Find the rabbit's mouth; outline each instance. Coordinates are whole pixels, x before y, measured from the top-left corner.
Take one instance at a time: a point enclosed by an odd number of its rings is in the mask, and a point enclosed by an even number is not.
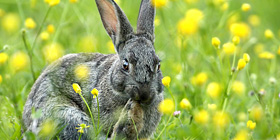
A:
[[[127,93],[130,97],[133,100],[138,102],[142,104],[146,104],[147,105],[152,103],[155,95],[155,92],[151,92],[150,89],[146,88],[145,88],[141,90],[136,86],[134,85],[130,85],[125,88],[125,93]]]

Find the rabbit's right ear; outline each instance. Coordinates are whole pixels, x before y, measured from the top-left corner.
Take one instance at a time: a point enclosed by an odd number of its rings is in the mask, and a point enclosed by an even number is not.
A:
[[[107,32],[111,38],[114,44],[115,48],[118,54],[122,49],[123,45],[121,45],[126,39],[127,36],[133,32],[133,29],[128,20],[126,16],[117,4],[112,0],[95,0],[104,26]]]

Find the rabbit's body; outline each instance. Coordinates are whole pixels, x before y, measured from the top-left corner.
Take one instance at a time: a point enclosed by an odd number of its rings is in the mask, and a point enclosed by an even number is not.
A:
[[[113,41],[117,54],[111,54],[107,55],[96,53],[91,53],[69,54],[58,60],[46,68],[42,73],[33,86],[26,103],[24,110],[23,117],[24,125],[27,130],[39,135],[42,128],[42,124],[49,120],[54,121],[54,128],[58,129],[63,128],[59,135],[60,139],[77,139],[80,135],[75,127],[83,123],[92,127],[85,129],[81,139],[89,139],[97,135],[93,130],[92,122],[87,107],[79,94],[75,93],[72,87],[72,83],[77,83],[81,86],[82,94],[89,105],[93,115],[96,125],[98,120],[97,101],[90,92],[94,87],[100,91],[98,95],[100,114],[100,127],[102,127],[99,137],[105,138],[108,131],[109,136],[118,139],[141,139],[149,138],[156,128],[162,115],[158,112],[158,105],[163,99],[162,90],[163,92],[163,86],[161,82],[162,76],[159,65],[159,60],[155,53],[153,44],[154,40],[154,28],[153,24],[154,16],[154,10],[149,0],[143,0],[141,4],[140,13],[138,19],[138,32],[133,34],[133,30],[126,17],[114,1],[108,0],[96,0],[97,5],[105,28]],[[75,74],[75,70],[79,65],[88,68],[88,76],[82,79],[78,78]],[[31,117],[33,107],[37,111],[42,110],[42,116],[37,119]]]

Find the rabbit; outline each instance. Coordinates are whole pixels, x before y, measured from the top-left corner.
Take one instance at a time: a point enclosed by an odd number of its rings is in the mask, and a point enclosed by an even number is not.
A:
[[[45,139],[39,134],[42,129],[42,125],[48,120],[53,120],[57,135],[62,140],[79,139],[80,133],[77,132],[78,125],[83,123],[91,126],[85,129],[80,139],[91,139],[95,138],[96,133],[93,128],[91,118],[84,102],[79,95],[72,88],[72,83],[78,83],[82,90],[82,94],[88,103],[93,115],[96,124],[98,118],[97,101],[90,92],[95,87],[99,92],[98,96],[100,113],[100,126],[101,130],[98,135],[98,139],[125,139],[129,140],[142,139],[149,139],[155,131],[161,119],[162,114],[158,110],[158,105],[163,99],[162,73],[160,69],[160,58],[155,54],[154,42],[155,38],[154,31],[154,25],[155,9],[150,0],[142,0],[137,21],[137,32],[135,33],[126,16],[119,6],[112,0],[95,0],[103,24],[115,47],[116,54],[85,53],[71,54],[66,55],[52,63],[43,71],[34,84],[24,107],[23,115],[24,131],[34,133],[41,139]],[[89,70],[87,79],[81,80],[75,76],[75,68],[80,65],[86,66]],[[31,117],[32,110],[41,111],[41,116],[38,118]]]

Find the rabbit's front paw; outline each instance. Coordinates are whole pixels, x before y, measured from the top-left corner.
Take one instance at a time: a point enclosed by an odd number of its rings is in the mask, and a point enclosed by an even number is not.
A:
[[[123,109],[121,114],[117,123],[115,124],[114,129],[112,136],[114,138],[119,139],[123,139],[123,138],[131,140],[133,139],[137,139],[137,137],[140,131],[142,130],[144,122],[143,117],[144,119],[144,113],[142,108],[139,103],[135,102],[136,101],[129,100]]]

